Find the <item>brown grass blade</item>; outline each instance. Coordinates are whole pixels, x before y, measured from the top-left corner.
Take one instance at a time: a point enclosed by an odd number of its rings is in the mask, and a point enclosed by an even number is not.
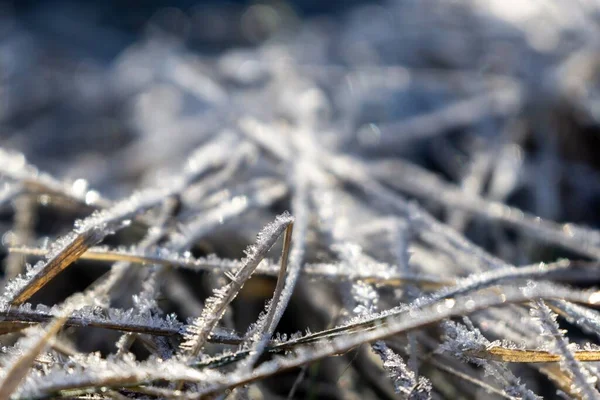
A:
[[[80,256],[81,259],[96,261],[117,262],[127,262],[139,264],[152,264],[169,265],[168,260],[157,257],[144,256],[125,253],[117,251],[105,250],[91,247]],[[48,250],[42,248],[26,247],[9,247],[8,250],[11,253],[16,253],[38,257],[43,257],[48,254]]]
[[[81,328],[86,327],[93,327],[118,331],[152,335],[155,336],[180,336],[186,327],[173,326],[169,327],[165,326],[160,327],[133,323],[126,323],[109,320],[111,319],[100,320],[87,319],[75,316],[71,316],[65,322],[65,326],[77,327]],[[3,320],[0,323],[0,334],[15,332],[36,324],[48,322],[55,318],[55,315],[14,309],[0,311],[0,318]],[[237,345],[241,343],[242,339],[237,335],[230,333],[225,334],[217,330],[210,337],[207,341],[215,343]]]
[[[352,276],[347,275],[347,271],[342,270],[331,272],[336,268],[336,264],[317,264],[305,264],[302,269],[302,274],[315,278],[330,279],[333,275],[337,279],[358,280],[374,284],[394,287],[398,287],[408,284],[414,284],[426,290],[438,289],[442,287],[456,284],[456,279],[439,276],[422,274],[416,275],[402,275],[394,274],[390,276],[382,276],[357,273]],[[178,259],[170,259],[142,254],[137,254],[114,250],[95,247],[91,247],[79,257],[86,260],[109,262],[127,262],[142,265],[162,265],[188,269],[195,271],[207,270],[211,271],[217,268],[225,269],[226,265],[225,260],[213,260],[189,257]],[[7,251],[38,257],[43,257],[48,253],[47,249],[28,247],[10,247]],[[263,261],[256,269],[255,273],[271,276],[278,276],[279,270],[275,263]],[[228,259],[229,263],[228,270],[232,270],[240,267],[243,263]]]
[[[11,394],[15,391],[28,372],[39,353],[43,350],[50,338],[54,336],[61,328],[69,316],[65,314],[51,322],[45,331],[29,349],[26,353],[19,358],[9,369],[6,373],[0,385],[0,399],[8,399]]]
[[[275,327],[270,326],[273,321],[276,307],[274,305],[278,302],[285,285],[287,266],[294,223],[292,221],[287,227],[284,233],[283,247],[281,260],[281,264],[276,286],[272,300],[272,305],[269,309],[265,324],[265,332],[273,331]]]
[[[26,301],[56,276],[75,261],[91,247],[99,242],[104,236],[94,229],[91,229],[80,234],[66,247],[55,256],[47,262],[43,270],[34,276],[21,290],[16,293],[11,301],[11,305],[20,305]]]
[[[561,356],[542,350],[518,349],[512,349],[499,346],[495,346],[484,350],[471,352],[468,354],[474,357],[488,360],[515,363],[536,363],[559,362]],[[600,361],[600,350],[578,350],[574,352],[576,360],[584,362],[589,362]]]

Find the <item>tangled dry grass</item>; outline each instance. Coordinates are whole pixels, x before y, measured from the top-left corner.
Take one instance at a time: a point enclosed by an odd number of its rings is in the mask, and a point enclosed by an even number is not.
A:
[[[598,36],[599,6],[594,2],[540,2],[393,0],[356,7],[339,14],[301,20],[283,3],[159,11],[144,34],[133,39],[98,22],[98,9],[67,3],[63,9],[37,8],[25,17],[3,13],[0,36],[0,123],[4,148],[0,152],[0,230],[5,248],[0,303],[0,398],[184,398],[470,399],[475,398],[598,398],[600,358],[599,223],[600,176],[596,154],[599,148]]]

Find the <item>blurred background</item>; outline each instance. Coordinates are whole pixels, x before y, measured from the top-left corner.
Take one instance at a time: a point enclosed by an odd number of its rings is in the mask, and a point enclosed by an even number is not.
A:
[[[254,114],[247,104],[274,89],[266,83],[272,65],[292,62],[304,76],[314,81],[328,97],[329,122],[337,131],[327,145],[381,156],[389,143],[406,142],[391,148],[393,152],[411,153],[429,142],[419,136],[452,138],[458,131],[488,140],[502,131],[520,132],[527,149],[543,144],[568,158],[595,167],[596,130],[599,114],[597,60],[598,3],[592,0],[546,2],[534,0],[524,2],[495,0],[425,1],[401,0],[376,2],[358,1],[172,1],[30,1],[0,2],[0,137],[4,145],[24,152],[36,166],[64,177],[84,177],[96,188],[111,190],[130,188],[111,184],[117,179],[125,185],[136,180],[149,162],[156,166],[183,149],[202,142],[209,130],[224,126],[223,121],[244,112]],[[469,99],[474,102],[415,128],[406,121]],[[268,103],[270,116],[280,117],[285,106]],[[548,202],[541,214],[550,216],[558,211]],[[452,176],[453,170],[444,164],[442,173]],[[173,137],[168,146],[161,145],[166,137]]]
[[[61,177],[84,178],[97,189],[127,192],[150,163],[155,166],[174,160],[170,156],[202,142],[211,131],[227,125],[223,121],[258,112],[248,105],[258,98],[276,100],[262,110],[263,116],[282,117],[290,99],[272,99],[282,93],[267,83],[273,65],[291,62],[302,76],[315,82],[327,97],[328,124],[337,132],[324,139],[331,146],[367,155],[408,154],[419,162],[432,161],[450,179],[458,172],[446,163],[461,156],[423,154],[423,146],[450,140],[460,155],[475,141],[486,142],[508,129],[527,150],[546,146],[567,159],[596,167],[597,124],[600,111],[598,100],[598,3],[592,0],[546,2],[501,0],[422,1],[402,0],[376,2],[307,0],[254,2],[248,1],[28,1],[0,2],[0,139],[4,146],[23,151],[34,164]],[[558,217],[557,205],[548,199],[540,212],[543,216]],[[406,120],[433,112],[442,113],[424,121]],[[469,140],[454,140],[457,132]]]

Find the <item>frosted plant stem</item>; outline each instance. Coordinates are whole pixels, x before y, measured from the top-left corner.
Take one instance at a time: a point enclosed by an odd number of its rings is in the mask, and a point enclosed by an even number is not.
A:
[[[258,321],[255,329],[258,330],[257,335],[250,335],[256,337],[251,349],[249,357],[241,363],[237,370],[243,370],[247,368],[252,368],[263,352],[276,327],[274,323],[275,313],[277,308],[276,305],[280,303],[281,296],[284,289],[287,275],[287,267],[289,252],[293,229],[293,222],[286,227],[284,234],[283,247],[280,266],[280,270],[275,290],[272,298],[267,307],[267,312],[263,319]]]
[[[509,395],[504,391],[490,385],[484,381],[475,378],[434,359],[432,357],[426,361],[433,366],[438,369],[449,373],[484,390],[489,393],[492,393],[505,399],[514,400],[514,396]]]
[[[600,338],[600,314],[598,311],[579,305],[560,300],[548,300],[546,303],[556,312],[572,324],[576,325],[586,332],[594,334]]]
[[[156,224],[150,228],[146,236],[140,243],[138,247],[140,251],[145,251],[158,243],[166,232],[166,225],[176,206],[176,201],[172,198],[167,198],[163,204],[158,218]],[[149,311],[154,304],[153,301],[157,292],[158,271],[159,267],[154,265],[152,269],[144,281],[142,294],[138,297],[139,301],[136,304],[136,308],[139,308],[142,312]],[[122,356],[134,342],[135,338],[133,333],[127,333],[118,340],[117,357]],[[130,263],[124,263],[115,269],[117,275],[122,276],[126,270],[130,268]]]
[[[590,302],[590,294],[584,295],[578,292],[567,289],[550,288],[538,285],[526,289],[510,287],[504,287],[500,295],[479,296],[474,305],[469,302],[470,297],[456,299],[450,307],[441,303],[436,303],[399,316],[393,317],[369,330],[360,331],[354,335],[346,335],[331,339],[329,342],[323,342],[315,348],[311,347],[295,348],[296,355],[279,358],[263,363],[248,374],[232,375],[226,380],[214,385],[209,385],[199,390],[196,398],[219,392],[230,388],[249,383],[273,374],[311,362],[335,354],[342,354],[361,344],[379,340],[425,326],[432,323],[456,316],[464,316],[491,307],[526,301],[539,298],[561,298],[569,301],[580,302]],[[591,300],[595,302],[600,296],[596,295]]]
[[[370,168],[374,178],[381,180],[400,191],[421,198],[434,201],[452,209],[463,210],[492,221],[497,221],[507,225],[512,226],[535,238],[578,253],[595,258],[600,258],[600,232],[570,223],[562,224],[543,219],[497,201],[488,200],[478,195],[472,194],[467,196],[456,186],[445,182],[435,175],[417,166],[404,161],[395,160],[391,163],[375,165]],[[397,171],[404,171],[391,176],[383,174],[392,167]]]
[[[379,127],[382,132],[382,141],[377,145],[391,147],[398,146],[409,141],[420,140],[452,132],[454,128],[470,125],[490,115],[498,114],[507,115],[518,109],[521,101],[518,87],[513,86],[502,91],[496,90],[464,100],[460,100],[440,110],[394,123],[383,124]]]
[[[14,238],[10,246],[26,245],[32,241],[32,234],[35,227],[37,205],[33,198],[26,193],[16,197],[14,201],[14,207],[15,211],[13,232]],[[24,260],[21,256],[9,254],[6,260],[5,275],[6,279],[11,279],[17,276],[23,271]]]
[[[22,340],[25,348],[22,354],[4,365],[2,380],[0,382],[0,398],[8,398],[18,387],[27,374],[39,353],[47,346],[50,339],[55,336],[58,332],[65,324],[73,312],[77,309],[85,306],[93,302],[98,292],[98,288],[86,290],[83,294],[77,293],[69,297],[63,304],[57,316],[53,318],[46,328],[40,331],[37,327],[31,328],[32,334],[27,334]]]
[[[478,151],[476,151],[465,175],[461,180],[460,187],[466,198],[473,195],[480,196],[485,183],[485,179],[491,168],[494,156],[489,148]],[[448,224],[454,228],[458,232],[463,232],[469,221],[469,216],[463,210],[457,210],[453,208],[448,208]],[[497,148],[498,144],[494,143]],[[491,144],[486,146],[491,147]]]
[[[365,265],[359,270],[349,270],[335,263],[303,264],[302,273],[314,279],[325,279],[331,281],[341,280],[348,281],[360,280],[386,286],[400,286],[407,283],[437,288],[455,283],[456,279],[427,274],[389,272],[397,270],[396,266],[373,262],[374,269]],[[240,267],[242,263],[238,260],[223,259],[213,255],[199,258],[189,257],[182,257],[163,246],[157,246],[155,252],[149,253],[141,253],[137,249],[125,250],[118,250],[105,247],[93,247],[81,255],[81,259],[101,261],[124,261],[142,266],[157,264],[185,269],[192,271],[213,271],[217,270],[232,271]],[[272,261],[264,260],[257,268],[256,273],[269,276],[278,276],[279,266]],[[47,255],[47,250],[38,248],[20,247],[16,248],[9,248],[9,251],[28,255],[41,256]],[[593,272],[593,267],[588,269]],[[160,256],[166,254],[171,256]]]
[[[476,196],[466,197],[459,188],[452,185],[444,184],[430,173],[410,164],[398,162],[400,166],[409,166],[407,172],[394,174],[395,179],[401,178],[410,185],[406,186],[420,192],[413,193],[441,203],[448,207],[474,212],[481,216],[507,223],[525,231],[525,232],[561,247],[595,258],[600,257],[600,233],[571,224],[559,224],[544,220],[498,202],[488,201]],[[330,171],[343,180],[353,183],[372,195],[381,199],[397,208],[400,212],[409,213],[409,204],[404,200],[378,183],[369,171],[368,165],[354,157],[337,154],[309,142],[308,146],[315,155],[314,159],[321,164],[322,169]],[[270,141],[272,133],[256,122],[245,121],[242,127],[247,134],[274,154],[288,161],[291,153],[276,148],[272,145],[277,141]],[[440,223],[429,217],[422,209],[418,211],[433,227],[442,227]],[[402,190],[405,186],[397,187]]]
[[[295,239],[291,246],[289,265],[283,288],[279,294],[279,300],[275,303],[271,303],[269,311],[269,328],[265,333],[259,345],[258,352],[262,352],[265,342],[272,333],[278,324],[291,298],[297,281],[300,274],[305,250],[309,216],[308,209],[308,191],[305,173],[300,171],[302,165],[297,165],[295,173],[296,184],[297,184],[292,203],[292,211],[294,215],[296,230]],[[291,240],[291,236],[286,236],[287,241]]]
[[[537,317],[542,327],[542,333],[547,332],[554,342],[554,348],[556,352],[562,358],[561,368],[569,373],[573,378],[578,391],[581,392],[586,399],[600,399],[600,393],[596,390],[595,385],[598,377],[592,377],[586,369],[575,357],[568,340],[560,330],[556,320],[556,316],[544,302],[541,298],[534,303],[533,315]]]
[[[217,159],[224,153],[220,146],[234,139],[228,135],[217,140],[213,148],[209,146],[202,147],[194,152],[187,160],[180,175],[173,178],[166,187],[161,186],[140,191],[102,211],[96,212],[84,219],[76,222],[75,228],[71,233],[55,242],[45,262],[41,261],[25,274],[14,279],[7,284],[5,296],[9,302],[15,305],[21,304],[76,260],[90,247],[98,243],[107,236],[129,225],[132,218],[153,207],[162,203],[165,199],[180,193],[195,179],[210,167],[212,160]]]
[[[73,186],[63,182],[46,173],[38,171],[36,167],[28,163],[24,155],[20,153],[8,151],[0,147],[0,176],[14,182],[18,182],[21,188],[33,193],[48,193],[52,195],[59,195],[80,204],[93,207],[109,207],[111,203],[109,200],[102,198],[98,192],[94,191],[77,191]]]
[[[222,317],[229,303],[237,296],[243,285],[250,277],[254,270],[289,224],[293,222],[293,217],[285,213],[276,218],[274,222],[267,226],[259,233],[256,245],[248,249],[244,264],[235,275],[231,283],[222,288],[215,290],[214,296],[207,300],[201,316],[196,319],[193,326],[189,327],[186,339],[181,345],[179,352],[182,360],[187,363],[197,356],[216,325]]]
[[[0,398],[8,399],[21,383],[31,367],[39,353],[47,346],[49,339],[55,335],[62,327],[68,316],[66,312],[61,316],[56,318],[44,329],[36,335],[28,336],[26,338],[28,346],[24,350],[23,355],[12,362],[12,365],[5,365],[2,377],[0,381]]]
[[[180,232],[172,234],[166,246],[171,252],[180,252],[191,247],[197,241],[213,231],[218,226],[255,208],[268,206],[285,195],[286,191],[280,186],[276,185],[268,188],[260,189],[253,193],[248,194],[243,201],[238,198],[229,199],[213,208],[201,213],[180,226]]]
[[[464,316],[463,319],[464,325],[453,321],[444,321],[441,325],[448,340],[441,345],[439,349],[451,354],[455,357],[461,360],[473,363],[482,367],[487,375],[491,375],[503,386],[506,393],[530,400],[540,400],[539,396],[530,391],[513,373],[508,367],[506,363],[502,363],[485,359],[473,358],[470,353],[474,352],[481,351],[490,347],[490,343],[472,323],[468,317]]]
[[[383,341],[377,341],[372,346],[373,350],[381,359],[389,377],[392,379],[396,393],[400,395],[402,398],[415,400],[420,399],[431,399],[431,393],[432,387],[430,382],[424,377],[417,377],[416,373],[410,370],[402,358],[391,350]]]

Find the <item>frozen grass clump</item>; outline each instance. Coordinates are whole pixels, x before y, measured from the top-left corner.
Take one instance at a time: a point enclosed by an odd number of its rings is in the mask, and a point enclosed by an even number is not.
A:
[[[594,2],[525,2],[516,7],[504,1],[466,2],[392,0],[360,5],[312,19],[279,2],[160,10],[144,24],[143,33],[128,31],[125,7],[123,24],[106,25],[93,15],[113,15],[105,6],[42,5],[0,13],[0,233],[3,245],[0,284],[0,398],[188,399],[211,398],[409,398],[599,398],[600,305],[600,162],[600,109],[598,39],[600,8]]]

